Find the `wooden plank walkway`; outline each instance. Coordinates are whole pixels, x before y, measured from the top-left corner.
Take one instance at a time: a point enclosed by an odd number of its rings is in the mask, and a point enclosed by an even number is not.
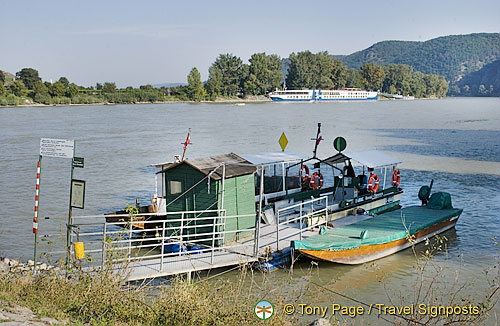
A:
[[[162,266],[160,258],[146,260],[134,261],[127,266],[125,271],[123,267],[117,267],[115,273],[125,272],[127,276],[126,280],[131,281],[145,279],[149,279],[185,273],[195,272],[224,267],[241,265],[251,263],[257,261],[257,258],[253,256],[254,244],[254,239],[247,238],[229,248],[214,252],[213,260],[211,261],[211,252],[192,254],[188,254],[181,256],[174,256],[164,257]],[[270,247],[271,252],[276,252],[276,225],[265,225],[261,227],[258,252],[260,257],[270,250],[265,248]],[[278,244],[279,251],[289,247],[292,240],[299,240],[300,236],[298,232],[299,228],[299,224],[289,224],[285,225],[280,225],[279,231],[280,235],[280,240]],[[302,239],[317,234],[318,228],[302,232]]]

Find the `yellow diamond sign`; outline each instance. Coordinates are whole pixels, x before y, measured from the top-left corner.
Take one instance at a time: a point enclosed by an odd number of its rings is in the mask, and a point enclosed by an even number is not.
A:
[[[284,152],[285,149],[288,143],[288,140],[284,132],[283,132],[280,138],[279,139],[279,143],[281,147],[283,152]]]

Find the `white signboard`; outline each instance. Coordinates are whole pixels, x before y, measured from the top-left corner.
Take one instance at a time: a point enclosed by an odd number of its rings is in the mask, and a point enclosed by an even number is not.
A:
[[[45,138],[40,138],[40,155],[48,157],[69,158],[73,158],[74,154],[74,140],[51,139]]]
[[[72,181],[71,190],[71,207],[77,208],[84,209],[85,193],[85,181],[81,180],[77,180],[73,179]]]

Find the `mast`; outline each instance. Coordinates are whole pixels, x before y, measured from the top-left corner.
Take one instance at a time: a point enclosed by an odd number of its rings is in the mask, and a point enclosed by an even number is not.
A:
[[[189,128],[187,137],[185,142],[184,143],[184,149],[181,161],[184,161],[186,155],[187,147],[190,143],[190,140],[191,128]]]
[[[315,145],[313,153],[313,158],[317,158],[316,157],[317,148],[319,144],[322,139],[322,136],[320,135],[321,129],[321,123],[318,123],[318,125],[317,134],[315,139],[311,139],[311,140],[315,140]]]

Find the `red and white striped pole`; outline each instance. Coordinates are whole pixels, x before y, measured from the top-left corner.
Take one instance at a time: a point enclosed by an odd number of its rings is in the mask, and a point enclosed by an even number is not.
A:
[[[33,233],[36,234],[38,233],[38,212],[39,196],[40,176],[40,160],[38,161],[37,170],[36,190],[35,197],[35,208],[34,212],[33,229]]]
[[[36,271],[37,259],[37,255],[38,233],[38,223],[39,201],[40,180],[41,168],[41,163],[42,157],[40,154],[39,159],[37,166],[37,178],[36,183],[35,202],[35,206],[33,224],[33,232],[35,236],[34,251],[34,260],[33,273],[37,272]]]

